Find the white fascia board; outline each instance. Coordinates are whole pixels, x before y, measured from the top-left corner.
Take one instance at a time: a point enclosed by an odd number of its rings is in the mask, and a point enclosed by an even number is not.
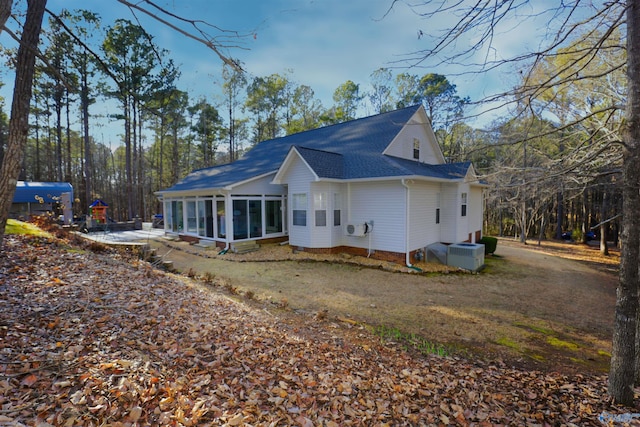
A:
[[[189,197],[196,197],[222,195],[224,190],[225,189],[219,188],[210,188],[208,189],[200,189],[196,191],[190,191],[186,190],[182,191],[159,191],[154,193],[155,195],[164,199],[178,198]]]
[[[315,172],[301,155],[294,145],[292,146],[289,151],[287,155],[279,168],[276,172],[274,179],[269,183],[273,184],[282,185],[282,177],[287,169],[289,168],[295,157],[297,157],[308,169],[313,175],[315,181],[321,181],[322,179],[318,177]]]
[[[277,174],[277,170],[275,170],[256,176],[255,176],[245,180],[236,182],[228,186],[223,187],[222,190],[230,191],[235,187],[249,183],[253,181],[261,179],[273,174]]]
[[[320,179],[320,181],[339,182],[355,183],[370,182],[396,181],[409,180],[419,181],[436,182],[457,183],[461,183],[465,181],[462,178],[458,179],[449,179],[441,178],[429,177],[418,175],[408,175],[406,176],[390,176],[382,177],[366,178],[346,179],[342,180],[332,179]]]

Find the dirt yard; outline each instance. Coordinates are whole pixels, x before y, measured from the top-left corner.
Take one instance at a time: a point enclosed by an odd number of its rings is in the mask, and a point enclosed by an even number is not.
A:
[[[192,276],[214,276],[223,287],[270,312],[294,322],[297,315],[315,317],[320,321],[396,329],[405,334],[415,334],[435,343],[445,344],[451,351],[491,359],[500,358],[512,364],[569,372],[591,371],[602,372],[608,370],[617,279],[618,253],[604,259],[597,250],[580,244],[545,242],[539,247],[534,242],[526,246],[501,238],[495,256],[486,258],[487,268],[477,275],[432,265],[421,265],[426,272],[421,274],[409,273],[407,268],[364,258],[337,256],[331,257],[292,252],[288,246],[270,245],[251,253],[218,255],[217,250],[200,248],[184,243],[161,240],[150,241],[163,259],[172,261],[176,271]]]

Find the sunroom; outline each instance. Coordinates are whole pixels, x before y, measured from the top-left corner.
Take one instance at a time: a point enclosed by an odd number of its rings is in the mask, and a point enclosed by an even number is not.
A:
[[[227,196],[191,197],[175,197],[163,199],[165,232],[201,239],[208,239],[223,242],[230,242],[261,238],[279,237],[286,234],[286,197],[282,195],[231,195]]]
[[[178,235],[183,239],[192,241],[205,240],[214,241],[219,247],[226,247],[231,243],[246,240],[257,240],[282,238],[287,235],[286,206],[286,191],[282,186],[270,184],[273,174],[266,174],[259,177],[236,183],[225,183],[226,185],[216,188],[199,189],[192,187],[186,191],[176,185],[170,190],[161,193],[164,209],[164,227],[166,233]],[[203,171],[200,180],[207,181],[209,185],[214,183],[214,177]]]

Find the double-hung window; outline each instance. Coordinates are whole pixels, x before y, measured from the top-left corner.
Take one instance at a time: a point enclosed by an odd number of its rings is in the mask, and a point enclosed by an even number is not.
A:
[[[334,193],[333,208],[333,225],[336,226],[340,226],[341,224],[341,211],[342,201],[341,194],[339,193]]]
[[[318,193],[314,193],[313,197],[314,199],[315,225],[316,226],[327,226],[327,193],[320,192]]]
[[[467,193],[462,193],[461,196],[461,216],[463,217],[467,216]]]
[[[292,210],[293,218],[292,218],[294,226],[307,226],[307,193],[296,193],[292,195]]]

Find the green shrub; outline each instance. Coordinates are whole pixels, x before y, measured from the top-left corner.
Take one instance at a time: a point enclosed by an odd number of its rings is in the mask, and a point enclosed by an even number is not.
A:
[[[484,244],[485,248],[485,255],[487,255],[495,253],[497,246],[498,239],[494,237],[488,237],[486,236],[481,238],[477,243]]]

